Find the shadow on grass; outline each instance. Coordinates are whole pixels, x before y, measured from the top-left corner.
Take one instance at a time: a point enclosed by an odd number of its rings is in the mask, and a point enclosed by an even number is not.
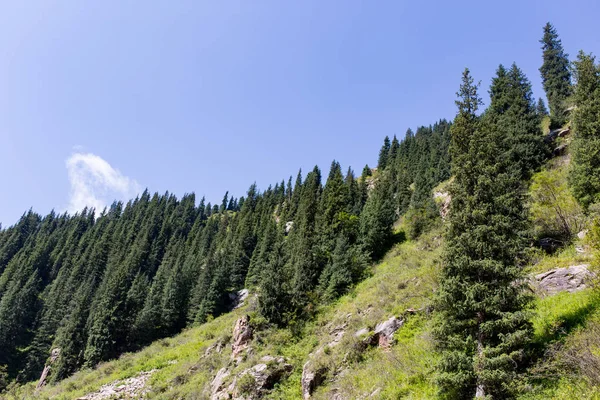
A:
[[[579,299],[572,299],[577,302],[574,308],[572,304],[566,304],[557,301],[552,307],[562,307],[569,308],[563,313],[559,313],[552,318],[550,323],[546,323],[542,331],[535,336],[532,344],[533,348],[533,359],[536,360],[544,356],[547,349],[554,344],[564,341],[569,334],[575,330],[586,325],[591,316],[600,308],[600,294],[593,292],[587,298]],[[573,296],[569,294],[566,296]]]

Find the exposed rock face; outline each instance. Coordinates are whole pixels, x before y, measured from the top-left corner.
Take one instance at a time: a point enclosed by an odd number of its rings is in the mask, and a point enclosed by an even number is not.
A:
[[[243,306],[248,297],[249,293],[248,289],[242,289],[234,293],[229,293],[229,296],[231,303],[230,309],[233,310],[237,309]]]
[[[377,345],[384,348],[389,347],[392,343],[393,338],[393,334],[404,324],[404,319],[400,319],[394,316],[384,322],[380,323],[375,327],[374,334],[363,341],[366,345]]]
[[[451,198],[450,194],[447,192],[434,192],[433,196],[439,206],[440,217],[441,215],[442,219],[446,218],[450,210]]]
[[[60,348],[56,348],[51,351],[51,356],[48,362],[45,366],[42,372],[40,379],[37,384],[36,389],[39,389],[46,384],[46,380],[49,373],[51,369],[51,366],[58,358],[60,356],[61,350]]]
[[[292,230],[294,225],[294,221],[287,221],[285,225],[285,233],[288,234],[289,234],[291,230]]]
[[[571,292],[575,292],[586,288],[589,281],[596,275],[589,270],[587,264],[583,264],[581,265],[571,266],[567,268],[558,268],[535,276],[535,285],[543,292],[549,295],[555,294],[564,291]]]
[[[92,400],[115,399],[136,399],[145,398],[148,391],[146,384],[149,378],[156,370],[150,370],[152,371],[143,372],[134,377],[118,381],[102,386],[98,392],[91,393],[77,399],[78,400]]]
[[[301,381],[302,393],[304,399],[309,399],[314,392],[317,387],[322,383],[325,378],[327,371],[323,368],[313,370],[310,360],[304,364],[303,369]]]
[[[248,348],[253,336],[253,330],[250,324],[250,320],[249,316],[245,316],[237,320],[233,332],[232,354],[231,359],[238,359],[242,352]]]
[[[557,134],[558,137],[564,137],[570,134],[570,128],[564,128],[566,129],[561,129]]]
[[[225,383],[226,378],[230,375],[230,371],[226,368],[221,368],[217,373],[217,374],[213,380],[210,385],[211,389],[211,400],[229,399],[230,397],[227,389]]]

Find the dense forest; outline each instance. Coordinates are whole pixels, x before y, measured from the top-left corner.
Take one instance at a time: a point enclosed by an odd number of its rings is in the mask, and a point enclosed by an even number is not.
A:
[[[451,199],[442,272],[435,301],[436,321],[435,337],[441,358],[436,381],[446,398],[511,398],[517,389],[509,384],[527,364],[532,330],[523,270],[529,248],[535,243],[526,198],[530,178],[553,153],[541,127],[547,132],[571,121],[576,132],[568,186],[583,209],[592,214],[600,198],[600,71],[593,56],[581,52],[571,64],[554,27],[547,23],[542,40],[543,62],[540,71],[550,111],[541,98],[534,99],[530,82],[518,65],[499,66],[489,88],[490,102],[484,110],[479,86],[466,68],[457,94],[457,117],[407,131],[403,139],[385,137],[375,169],[365,165],[359,177],[333,160],[326,179],[318,167],[261,190],[253,183],[243,197],[235,198],[226,193],[220,203],[212,204],[189,193],[182,197],[146,192],[125,204],[116,202],[106,210],[85,209],[76,215],[26,212],[16,224],[0,232],[0,383],[25,382],[38,378],[53,348],[62,349],[51,371],[50,382],[56,382],[84,367],[90,367],[178,332],[191,325],[202,324],[231,309],[231,294],[245,287],[258,296],[259,312],[271,325],[292,327],[311,318],[317,305],[335,300],[368,274],[368,265],[384,256],[388,249],[407,235],[412,240],[443,221],[432,193],[441,182],[447,182]],[[405,234],[394,228],[400,218],[408,228]]]

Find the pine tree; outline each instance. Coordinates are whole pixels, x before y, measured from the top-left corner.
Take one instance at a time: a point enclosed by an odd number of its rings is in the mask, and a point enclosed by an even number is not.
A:
[[[457,101],[458,113],[452,127],[452,164],[455,180],[451,188],[452,199],[449,230],[446,237],[446,245],[436,307],[438,314],[436,334],[442,353],[438,378],[442,397],[454,399],[476,398],[511,398],[514,394],[510,384],[516,377],[524,356],[524,348],[531,334],[531,327],[525,311],[528,299],[524,294],[522,282],[522,269],[518,261],[524,246],[522,233],[525,229],[526,215],[523,208],[520,180],[520,172],[508,158],[504,146],[504,134],[486,119],[480,120],[476,113],[481,102],[477,93],[477,88],[467,68],[464,73]]]
[[[486,112],[486,117],[495,125],[495,129],[503,131],[507,142],[505,147],[510,150],[508,156],[521,172],[522,178],[528,178],[532,172],[539,168],[547,156],[547,150],[540,131],[540,118],[537,112],[529,80],[514,63],[508,71],[500,64],[495,77],[490,88],[491,103],[489,108]]]
[[[576,82],[575,93],[576,108],[573,117],[573,124],[575,135],[572,146],[572,166],[569,179],[573,194],[584,207],[588,207],[592,204],[600,201],[600,66],[596,65],[594,56],[580,52],[575,63],[576,70],[575,75]]]
[[[388,136],[386,136],[384,140],[384,143],[380,151],[377,166],[378,170],[382,170],[386,168],[388,161],[391,145],[390,140]]]
[[[361,241],[365,249],[376,259],[382,256],[388,249],[392,235],[392,226],[396,219],[393,188],[391,174],[381,171],[374,188],[368,198],[360,216],[360,231]]]
[[[540,70],[543,85],[548,101],[553,127],[558,127],[563,125],[567,118],[565,101],[571,95],[572,91],[568,55],[564,51],[556,30],[552,24],[548,23],[543,27],[544,33],[543,38],[539,41],[542,45],[543,55],[543,63]]]
[[[541,118],[545,117],[549,115],[549,113],[543,99],[540,97],[538,100],[536,107],[536,111],[539,117]]]

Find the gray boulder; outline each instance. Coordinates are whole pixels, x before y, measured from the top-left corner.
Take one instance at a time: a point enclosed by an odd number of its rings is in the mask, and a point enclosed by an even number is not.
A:
[[[595,277],[595,274],[588,269],[589,265],[585,264],[563,268],[557,268],[552,270],[535,276],[535,286],[542,292],[548,295],[552,295],[561,292],[566,291],[570,293],[585,289],[589,284],[590,280]]]

